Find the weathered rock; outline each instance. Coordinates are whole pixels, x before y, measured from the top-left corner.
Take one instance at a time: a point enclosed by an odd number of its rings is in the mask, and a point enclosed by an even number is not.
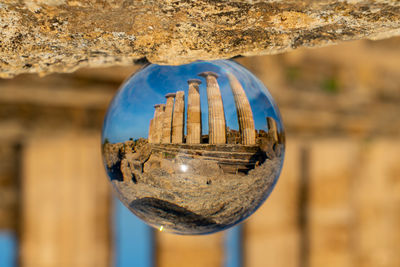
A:
[[[104,154],[109,153],[115,155],[105,155],[106,158],[118,158],[122,160],[111,167],[107,166],[108,172],[115,188],[119,193],[125,204],[131,207],[138,216],[157,228],[161,225],[168,231],[188,234],[213,232],[220,228],[226,228],[231,224],[247,217],[257,208],[256,203],[260,203],[276,180],[283,160],[283,154],[275,151],[273,157],[267,158],[265,152],[260,150],[258,146],[246,146],[234,144],[215,145],[203,144],[146,144],[142,138],[137,141],[111,144],[105,144]],[[257,138],[275,145],[279,151],[284,148],[282,144],[276,144],[272,138]],[[139,158],[143,154],[148,154],[148,158],[140,163]],[[126,152],[120,157],[118,148],[124,147]],[[179,217],[186,216],[192,217],[196,222]],[[207,223],[201,219],[208,218]]]
[[[279,53],[301,47],[322,46],[348,40],[365,38],[374,39],[384,38],[400,34],[400,2],[396,0],[310,1],[285,1],[281,0],[269,1],[210,1],[206,0],[172,1],[137,1],[119,0],[111,1],[89,0],[27,0],[21,1],[3,0],[0,4],[0,77],[9,77],[26,72],[44,74],[55,72],[71,72],[81,67],[87,67],[134,64],[135,60],[147,58],[150,62],[164,64],[179,64],[186,63],[199,59],[210,59],[229,58],[239,55],[254,55]]]
[[[120,162],[122,158],[122,154],[123,144],[121,143],[115,144],[111,144],[106,140],[103,145],[103,149],[105,156],[104,160],[107,167],[110,168]]]
[[[134,176],[130,165],[128,160],[126,159],[122,159],[121,164],[120,166],[124,182],[130,182]]]

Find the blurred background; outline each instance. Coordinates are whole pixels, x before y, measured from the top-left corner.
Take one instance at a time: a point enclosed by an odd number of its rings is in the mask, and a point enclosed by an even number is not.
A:
[[[324,48],[301,50],[279,55],[243,58],[237,59],[264,82],[279,106],[286,129],[287,139],[286,157],[281,177],[270,197],[258,211],[241,225],[226,232],[204,236],[176,236],[153,230],[142,223],[114,198],[103,169],[100,152],[100,135],[103,117],[108,104],[121,83],[140,66],[97,69],[83,69],[71,74],[55,74],[40,78],[35,75],[22,75],[10,80],[0,80],[0,266],[65,267],[151,266],[164,267],[196,266],[255,267],[318,267],[323,266],[400,267],[400,37],[379,41],[357,41]]]

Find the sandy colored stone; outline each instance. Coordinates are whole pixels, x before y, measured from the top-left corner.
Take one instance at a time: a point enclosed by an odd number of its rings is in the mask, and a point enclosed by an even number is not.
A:
[[[292,138],[287,144],[287,149],[285,156],[284,168],[275,188],[267,200],[265,204],[261,206],[259,210],[247,220],[244,229],[244,266],[253,267],[263,267],[267,266],[282,267],[296,267],[301,265],[301,229],[298,221],[301,214],[301,210],[299,206],[299,199],[301,192],[299,189],[301,185],[301,173],[302,169],[300,148],[304,142]]]
[[[353,189],[359,188],[359,183],[354,183],[355,173],[355,168],[361,166],[359,159],[360,151],[356,143],[350,140],[341,140],[337,138],[320,140],[314,140],[310,146],[309,188],[308,207],[309,255],[309,267],[326,266],[355,266],[354,257],[353,247],[355,243],[355,233],[359,228],[353,228],[352,220],[356,217],[354,215],[356,211],[352,203],[353,197]]]
[[[201,236],[185,236],[175,235],[157,232],[155,240],[157,249],[156,254],[156,266],[163,267],[183,267],[187,266],[196,267],[216,267],[223,266],[224,252],[224,245],[223,247],[224,238],[223,233]]]
[[[189,86],[188,95],[188,100],[187,123],[187,132],[186,143],[191,144],[199,144],[201,140],[202,127],[201,120],[201,110],[200,99],[199,84],[201,84],[201,81],[197,79],[192,79],[188,81]]]
[[[184,136],[184,132],[185,104],[185,96],[184,91],[177,91],[176,94],[174,108],[173,112],[172,129],[172,135],[171,142],[174,143],[183,143]]]
[[[29,72],[43,75],[54,72],[71,72],[82,67],[104,67],[114,65],[130,65],[137,60],[145,58],[154,63],[165,64],[181,64],[200,59],[212,59],[229,58],[239,55],[255,55],[280,53],[302,47],[315,47],[363,38],[376,39],[400,35],[400,3],[396,0],[381,1],[377,0],[332,1],[285,1],[281,0],[269,1],[162,1],[164,2],[118,0],[114,1],[86,0],[29,0],[19,1],[3,0],[0,4],[0,77],[11,77],[18,74]]]
[[[217,81],[218,75],[219,74],[209,71],[197,74],[206,79],[207,87],[206,91],[207,95],[208,109],[209,138],[209,144],[222,144],[226,143],[226,124],[223,104],[219,85]]]
[[[267,152],[257,145],[251,146],[232,144],[213,145],[207,144],[146,144],[126,143],[105,144],[105,153],[112,153],[121,161],[115,165],[107,164],[106,169],[112,182],[122,201],[138,216],[157,229],[161,226],[167,231],[184,234],[209,233],[226,228],[252,214],[271,189],[282,165],[283,159],[283,144],[278,145],[281,149],[276,149],[274,157],[268,157]],[[128,147],[123,154],[118,152],[119,147]],[[141,154],[147,154],[146,158],[141,159]]]
[[[21,233],[19,240],[20,266],[25,267],[38,266],[36,267],[55,266],[65,267],[69,266],[84,267],[91,266],[108,267],[112,257],[111,246],[111,231],[109,219],[111,215],[110,202],[110,189],[106,181],[105,173],[102,169],[101,158],[98,146],[99,134],[67,132],[63,135],[32,138],[25,145],[22,152],[21,182],[24,186],[21,191],[21,219],[19,228]]]
[[[249,101],[246,95],[242,86],[235,76],[229,73],[228,77],[230,82],[230,86],[234,97],[238,119],[239,126],[241,137],[241,143],[245,145],[251,145],[255,144],[256,134],[255,130],[253,114],[250,105]]]
[[[155,133],[154,140],[151,140],[155,143],[160,143],[161,141],[162,135],[162,131],[164,118],[165,108],[165,104],[158,104],[154,106],[156,110],[155,113],[154,117],[155,123]]]
[[[172,125],[173,109],[174,105],[175,93],[170,93],[166,95],[167,100],[165,109],[163,122],[162,133],[161,142],[164,143],[169,143],[171,142],[172,130]]]
[[[149,129],[148,137],[149,143],[154,143],[155,141],[155,118],[154,120],[155,114],[153,118],[153,119],[150,120]]]
[[[271,117],[267,117],[266,120],[267,120],[268,128],[268,132],[270,136],[272,136],[274,141],[278,141],[278,137],[277,126],[276,121]]]

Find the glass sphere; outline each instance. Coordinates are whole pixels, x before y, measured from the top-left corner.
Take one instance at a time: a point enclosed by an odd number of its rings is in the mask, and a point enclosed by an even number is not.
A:
[[[216,232],[231,227],[247,218],[264,202],[272,190],[279,176],[282,167],[284,155],[284,131],[278,108],[264,85],[249,71],[234,61],[226,60],[200,61],[185,65],[175,66],[147,65],[130,77],[122,86],[111,103],[105,118],[102,135],[102,149],[104,164],[110,180],[120,200],[136,215],[148,224],[160,230],[181,234],[203,234]]]

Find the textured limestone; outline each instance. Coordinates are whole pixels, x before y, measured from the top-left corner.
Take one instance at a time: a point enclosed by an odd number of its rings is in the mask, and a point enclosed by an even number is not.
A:
[[[268,128],[268,132],[269,136],[273,136],[274,143],[278,141],[278,135],[276,121],[271,117],[267,117],[266,120],[267,120]]]
[[[255,140],[256,136],[253,114],[247,97],[242,86],[235,76],[229,73],[228,77],[230,82],[231,89],[234,97],[238,119],[239,126],[241,139],[241,143],[244,145],[251,145],[255,144]]]
[[[149,129],[148,139],[149,143],[155,143],[155,119],[154,119],[156,114],[154,114],[154,115],[153,119],[150,120]],[[155,113],[157,112],[153,112]]]
[[[230,58],[239,55],[254,55],[279,53],[301,47],[322,46],[348,40],[368,38],[373,39],[385,38],[400,34],[400,4],[399,0],[305,1],[282,0],[262,1],[210,1],[206,0],[170,1],[141,1],[119,0],[110,1],[90,0],[1,0],[0,8],[0,77],[9,77],[26,72],[45,74],[55,72],[71,72],[81,67],[90,66],[129,65],[141,58],[147,58],[150,62],[164,64],[180,64],[202,59]]]
[[[173,112],[172,129],[172,138],[171,142],[174,143],[183,143],[184,138],[184,134],[185,102],[185,96],[184,91],[177,91],[176,94],[174,108]]]
[[[202,126],[201,121],[201,108],[200,101],[199,84],[201,84],[201,81],[197,79],[188,80],[189,89],[188,92],[188,101],[187,124],[187,132],[186,143],[191,144],[199,144],[201,141]]]
[[[166,96],[167,100],[164,115],[161,143],[169,143],[171,142],[172,130],[173,107],[174,107],[175,93],[168,93]]]
[[[155,135],[154,140],[151,140],[155,143],[160,143],[162,138],[163,128],[165,113],[165,104],[158,104],[154,106],[156,110],[155,113],[155,119],[154,117],[155,123]]]
[[[119,157],[120,163],[106,166],[115,189],[121,194],[122,200],[135,214],[157,228],[163,227],[165,231],[186,234],[210,233],[222,229],[247,217],[258,207],[257,203],[263,200],[276,179],[283,161],[282,144],[276,146],[275,150],[271,150],[272,157],[267,156],[268,152],[258,146],[226,145],[217,145],[199,144],[195,145],[179,144],[144,144],[145,140],[139,143],[130,142],[111,144],[105,144],[105,158]],[[126,147],[125,152],[120,152],[121,147]],[[239,171],[243,166],[247,172]],[[113,152],[114,156],[106,155]],[[186,169],[181,168],[186,165]],[[117,174],[122,173],[122,177]]]
[[[217,80],[219,74],[212,72],[208,71],[197,74],[206,79],[207,87],[208,114],[209,134],[209,144],[222,144],[226,143],[226,125],[223,104],[220,89]]]

